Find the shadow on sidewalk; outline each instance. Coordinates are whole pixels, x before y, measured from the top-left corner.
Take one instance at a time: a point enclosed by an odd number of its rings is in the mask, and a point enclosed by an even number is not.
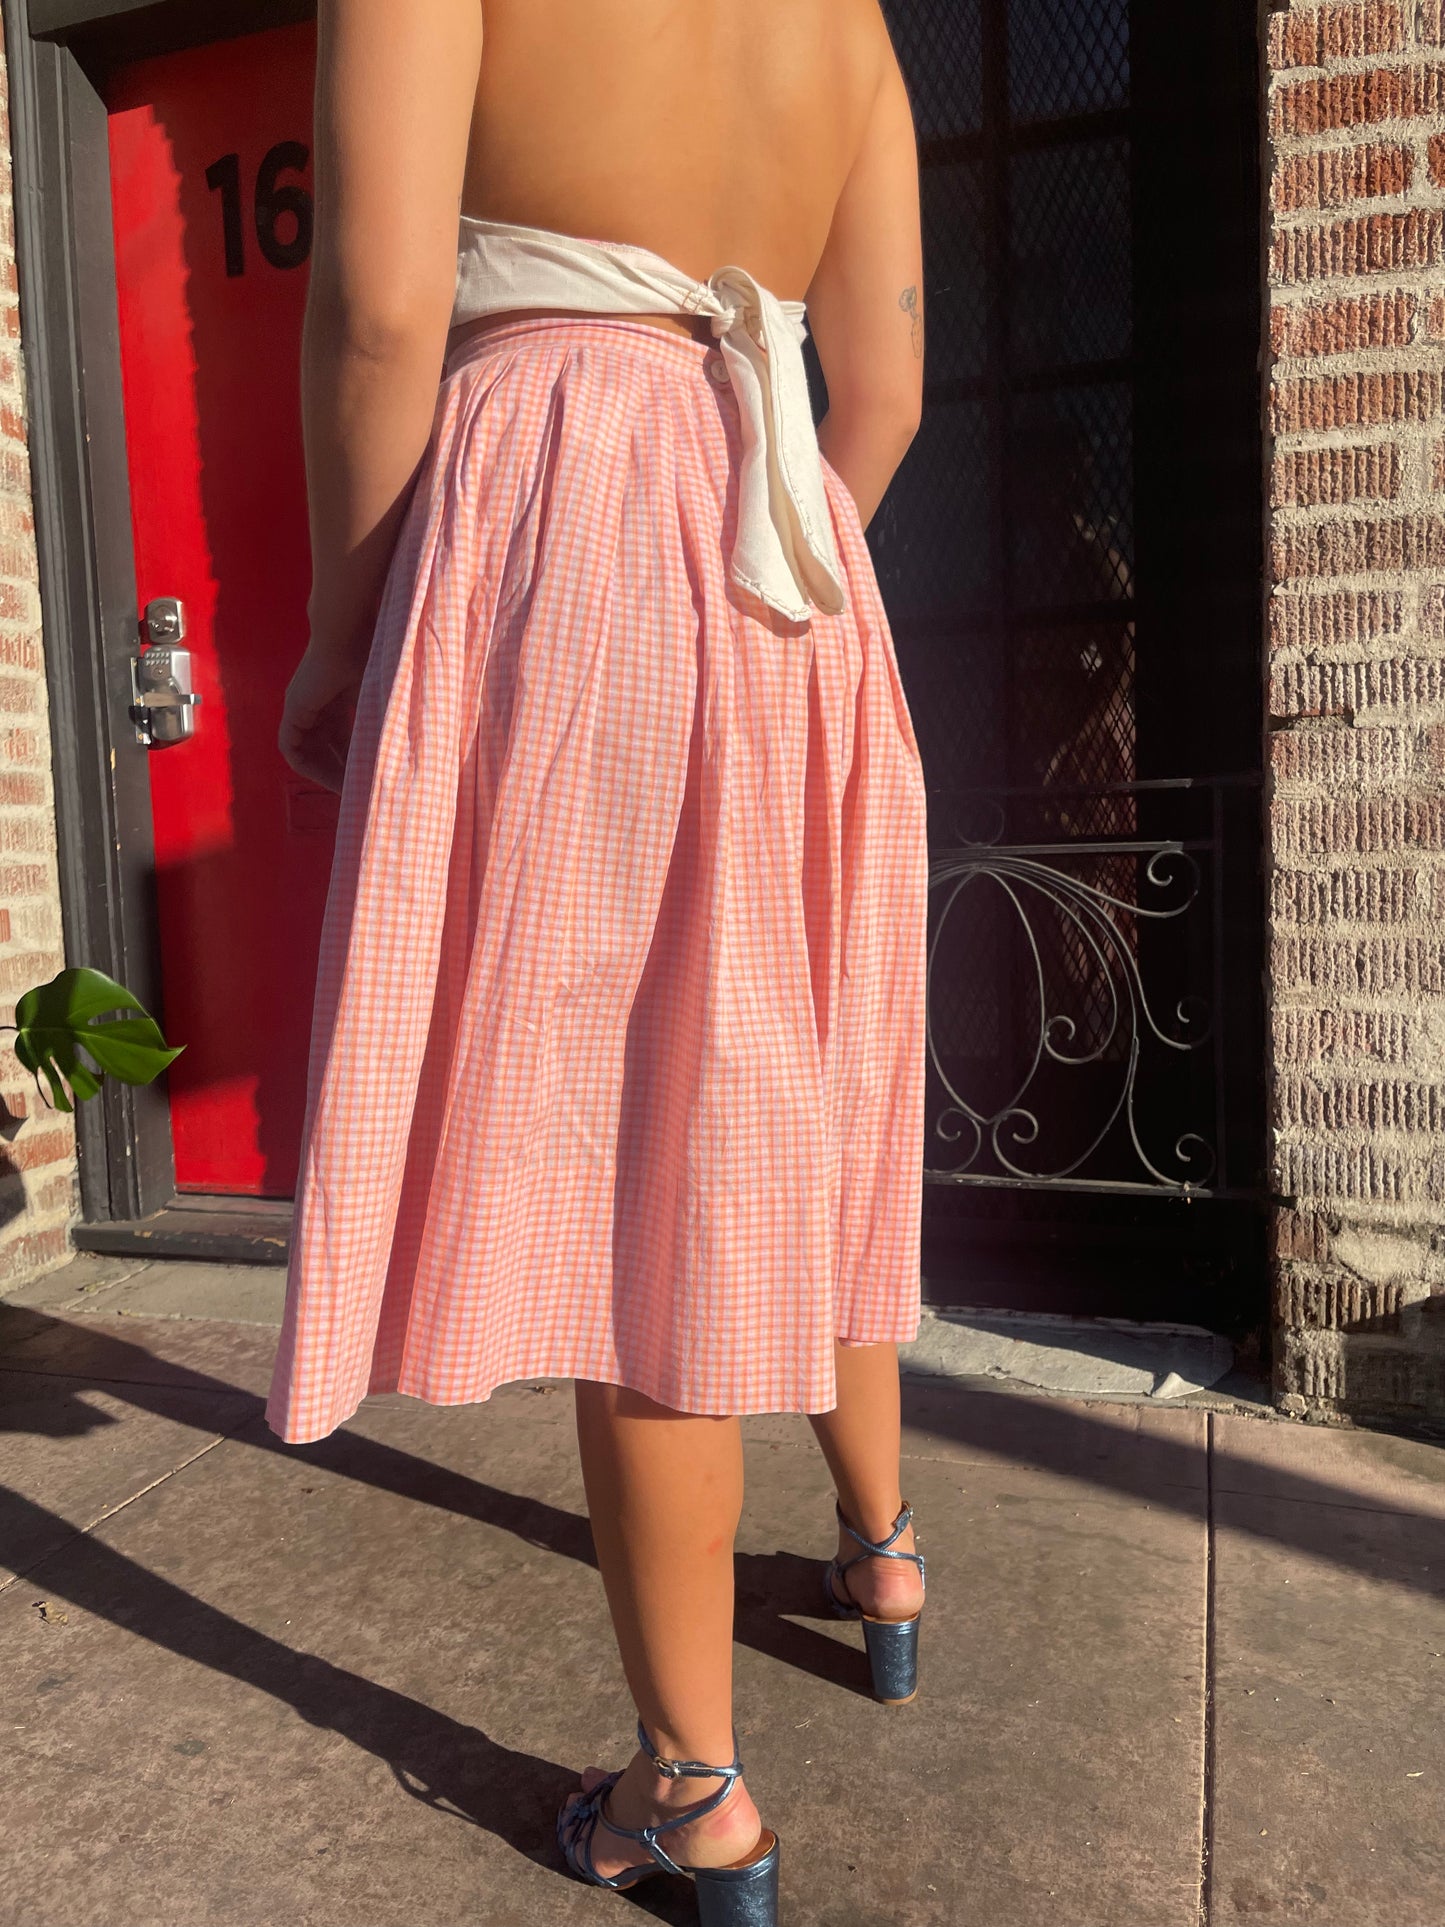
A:
[[[258,1420],[264,1400],[221,1378],[165,1359],[87,1320],[64,1320],[0,1302],[0,1368],[64,1379],[69,1390],[46,1408],[44,1436],[73,1437],[115,1422],[72,1394],[93,1386],[138,1408],[184,1424],[198,1422],[175,1410],[165,1394],[178,1389],[245,1402],[245,1417],[229,1431],[215,1422],[196,1425],[256,1450],[283,1454],[369,1486],[512,1532],[526,1543],[595,1566],[587,1519],[499,1489],[342,1427],[314,1445],[286,1445]],[[904,1423],[970,1450],[1198,1516],[1200,1493],[1229,1484],[1232,1456],[1200,1446],[1072,1403],[937,1380],[904,1380]],[[1300,1508],[1331,1505],[1393,1512],[1411,1520],[1420,1532],[1422,1590],[1435,1593],[1445,1568],[1445,1449],[1440,1450],[1441,1513],[1373,1501],[1353,1489],[1282,1467],[1269,1469],[1269,1511],[1256,1519],[1233,1518],[1232,1527],[1288,1548],[1317,1553],[1319,1534],[1306,1528]],[[813,1612],[816,1559],[783,1553],[739,1558],[739,1603],[766,1601],[768,1613]],[[48,1335],[59,1340],[42,1367],[17,1355]],[[1374,1577],[1373,1567],[1342,1544],[1336,1562]],[[764,1649],[794,1664],[799,1655],[771,1642]],[[6,1496],[0,1487],[0,1534],[6,1530]],[[0,1406],[0,1432],[16,1429]],[[836,1650],[828,1641],[828,1668],[836,1667]]]
[[[551,1816],[576,1779],[561,1765],[497,1745],[480,1732],[391,1689],[284,1645],[207,1604],[20,1495],[0,1490],[0,1537],[13,1544],[48,1542],[46,1588],[75,1605],[204,1666],[242,1680],[385,1761],[406,1793],[496,1834],[540,1865],[552,1866]],[[596,1565],[584,1516],[497,1487],[344,1428],[314,1445],[286,1446],[265,1427],[261,1399],[216,1376],[175,1365],[95,1324],[0,1306],[0,1367],[63,1382],[42,1410],[0,1411],[0,1429],[68,1439],[116,1422],[76,1395],[88,1388],[250,1450],[280,1453],[349,1480],[512,1533],[526,1543],[585,1565]],[[934,1381],[905,1380],[905,1421],[940,1442],[1176,1510],[1195,1520],[1207,1515],[1227,1457],[1137,1421],[1043,1399]],[[1264,1504],[1240,1503],[1240,1483],[1232,1487],[1229,1527],[1372,1578],[1436,1594],[1445,1565],[1445,1514],[1377,1503],[1359,1491],[1280,1466],[1268,1467]],[[867,1693],[865,1659],[791,1616],[822,1620],[817,1558],[783,1550],[738,1556],[737,1633],[739,1640],[801,1671],[838,1683],[840,1663],[857,1662],[849,1684]],[[1401,1521],[1413,1555],[1408,1570],[1345,1515],[1388,1510]],[[239,1420],[228,1429],[195,1400],[222,1397]],[[670,1897],[638,1893],[643,1910],[670,1919]]]

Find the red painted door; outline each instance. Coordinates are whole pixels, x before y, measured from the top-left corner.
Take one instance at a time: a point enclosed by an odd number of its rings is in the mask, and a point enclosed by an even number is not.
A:
[[[173,595],[184,603],[198,705],[193,737],[146,754],[153,811],[164,1025],[168,1041],[188,1046],[169,1072],[177,1181],[181,1190],[284,1196],[294,1191],[304,1098],[305,1059],[320,923],[333,846],[336,797],[292,773],[275,747],[284,687],[305,644],[309,565],[300,420],[298,354],[311,232],[310,155],[315,33],[310,23],[138,62],[118,73],[107,88],[120,324],[138,602]]]

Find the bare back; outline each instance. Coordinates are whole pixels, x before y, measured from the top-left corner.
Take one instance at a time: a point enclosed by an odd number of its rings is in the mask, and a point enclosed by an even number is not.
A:
[[[782,298],[803,299],[823,253],[839,198],[857,155],[891,50],[875,0],[483,0],[482,56],[462,197],[463,213],[645,247],[701,280],[726,262],[741,265]]]
[[[318,48],[314,117],[316,218],[309,282],[303,380],[313,560],[313,620],[351,642],[366,633],[379,591],[378,569],[428,438],[455,307],[459,213],[649,249],[700,281],[727,264],[742,267],[780,298],[804,300],[829,399],[817,440],[867,522],[919,425],[923,387],[923,292],[916,140],[907,94],[878,0],[406,0],[317,0]],[[655,315],[655,325],[689,329],[686,316]]]

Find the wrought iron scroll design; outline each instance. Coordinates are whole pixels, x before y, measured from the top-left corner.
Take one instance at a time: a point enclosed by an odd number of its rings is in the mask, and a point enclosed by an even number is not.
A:
[[[1166,1019],[1141,970],[1136,938],[1141,926],[1178,922],[1198,904],[1205,915],[1215,909],[1216,860],[1207,879],[1200,856],[1217,859],[1220,823],[1216,792],[1212,837],[1004,841],[1006,805],[987,802],[993,816],[988,835],[963,837],[935,850],[930,863],[931,926],[927,965],[928,1059],[944,1101],[931,1103],[926,1177],[952,1183],[1036,1185],[1047,1188],[1213,1195],[1219,1162],[1213,1134],[1219,1129],[1219,1053],[1213,1000],[1189,991],[1176,997]],[[1014,1022],[1030,1000],[1037,1006],[1037,1031],[1020,1046],[1007,1099],[991,1109],[958,1083],[935,1037],[936,972],[951,918],[985,880],[994,884],[1016,916],[1023,939],[1025,985],[1012,985],[1008,1012]],[[1179,1129],[1169,1150],[1147,1140],[1136,1108],[1142,1053],[1155,1049],[1187,1056],[1211,1046],[1215,1079],[1207,1129]],[[1041,1136],[1041,1079],[1092,1065],[1110,1085],[1101,1111],[1085,1124],[1086,1144],[1052,1169],[1034,1168],[1026,1152]],[[1136,900],[1072,872],[1079,859],[1135,859],[1140,873]],[[1073,967],[1073,985],[1051,982],[1039,925],[1044,916],[1058,920]],[[1130,1176],[1083,1175],[1110,1137],[1112,1153],[1127,1143],[1136,1166]],[[1218,922],[1210,932],[1215,993],[1219,988]],[[1067,1007],[1069,989],[1092,1005],[1091,1018]],[[1146,783],[1116,786],[1134,794],[1157,786]],[[1179,1086],[1199,1088],[1192,1075]]]

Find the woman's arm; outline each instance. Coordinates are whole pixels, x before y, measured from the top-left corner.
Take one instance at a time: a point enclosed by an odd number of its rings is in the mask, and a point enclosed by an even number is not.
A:
[[[398,529],[431,431],[454,297],[459,208],[482,46],[482,0],[319,0],[314,129],[316,217],[301,353],[301,400],[312,561],[309,648],[288,695],[279,746],[291,765],[338,789],[344,760],[323,738],[339,719],[320,714],[360,682]]]
[[[923,289],[916,136],[903,79],[880,13],[877,23],[880,45],[879,84],[858,153],[836,207],[828,240],[807,294],[809,321],[828,391],[828,410],[818,430],[822,453],[850,489],[866,527],[917,430],[923,403]]]
[[[309,607],[314,633],[331,647],[365,655],[400,517],[431,429],[455,289],[458,214],[482,44],[481,0],[319,0],[315,128],[316,225],[302,344],[302,404],[314,579]]]

